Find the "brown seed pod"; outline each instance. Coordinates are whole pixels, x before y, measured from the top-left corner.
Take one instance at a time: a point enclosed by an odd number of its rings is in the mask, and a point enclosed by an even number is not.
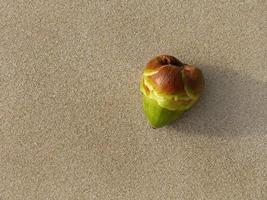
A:
[[[161,55],[154,58],[148,62],[145,68],[141,81],[140,88],[144,95],[144,109],[145,113],[153,127],[158,127],[163,126],[168,123],[172,121],[179,116],[185,111],[192,107],[192,106],[198,99],[203,90],[204,86],[204,80],[202,72],[197,68],[190,65],[184,64],[176,58],[172,56],[166,55]],[[168,115],[165,115],[167,111]]]

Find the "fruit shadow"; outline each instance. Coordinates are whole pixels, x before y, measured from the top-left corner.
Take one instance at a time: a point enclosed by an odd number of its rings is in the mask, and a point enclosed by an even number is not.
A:
[[[199,65],[203,72],[205,77],[205,89],[198,103],[188,111],[176,122],[168,126],[167,129],[174,129],[180,132],[184,132],[210,134],[236,133],[239,134],[248,134],[252,132],[263,133],[267,130],[267,82],[255,80],[244,72],[239,72],[227,69],[220,66],[211,66]]]

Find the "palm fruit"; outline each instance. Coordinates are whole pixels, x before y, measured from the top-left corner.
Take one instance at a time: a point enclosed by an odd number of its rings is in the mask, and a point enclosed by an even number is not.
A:
[[[154,58],[148,62],[144,70],[141,81],[140,85],[140,89],[143,94],[143,106],[144,112],[150,123],[153,128],[161,127],[174,121],[180,117],[185,111],[189,109],[197,102],[204,87],[204,80],[202,72],[197,68],[183,63],[176,58],[172,56],[166,55],[161,55]]]

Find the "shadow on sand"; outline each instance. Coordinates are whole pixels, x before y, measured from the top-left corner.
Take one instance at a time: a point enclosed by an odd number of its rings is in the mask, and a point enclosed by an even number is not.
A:
[[[198,65],[203,71],[205,78],[205,90],[199,102],[190,110],[183,115],[181,119],[168,127],[168,129],[176,129],[177,131],[181,130],[191,132],[207,134],[211,133],[214,134],[229,133],[248,134],[252,132],[263,133],[267,130],[267,82],[262,82],[254,80],[250,77],[234,71],[230,71],[222,70],[223,68],[219,66],[210,66]]]

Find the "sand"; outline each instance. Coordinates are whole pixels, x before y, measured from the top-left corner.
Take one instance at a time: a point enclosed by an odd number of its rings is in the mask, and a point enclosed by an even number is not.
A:
[[[0,200],[7,200],[92,200],[197,200],[263,200],[267,198],[266,170],[267,160],[267,104],[266,13],[267,5],[265,0],[227,1],[156,1],[152,0],[104,1],[71,1],[63,0],[29,1],[1,0],[0,6]],[[205,90],[199,103],[174,124],[160,129],[152,129],[148,124],[142,111],[142,96],[139,90],[139,80],[144,66],[149,59],[160,54],[170,54],[184,62],[198,66],[204,72],[206,84]]]

